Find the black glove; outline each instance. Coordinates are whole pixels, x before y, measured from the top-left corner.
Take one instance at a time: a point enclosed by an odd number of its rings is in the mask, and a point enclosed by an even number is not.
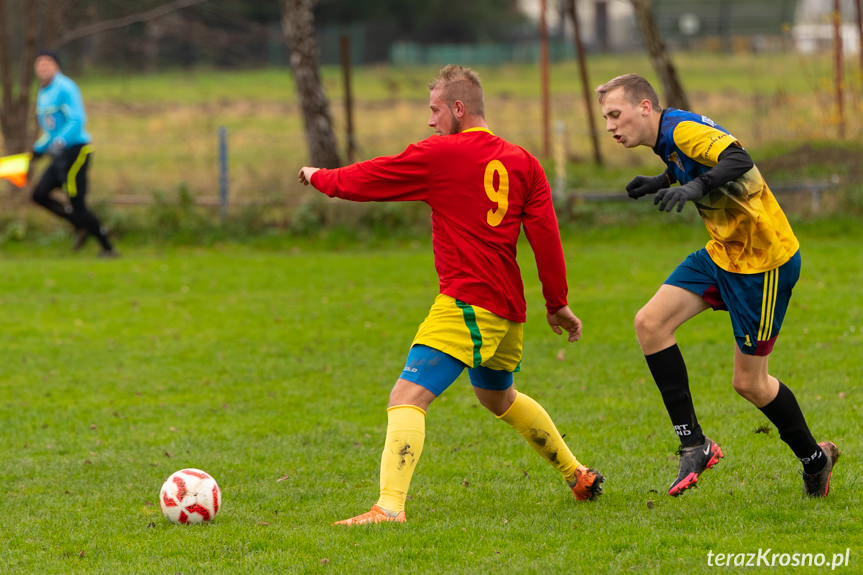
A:
[[[661,189],[667,187],[672,183],[665,173],[655,176],[645,176],[639,175],[633,178],[626,186],[626,191],[630,198],[636,199],[645,195],[655,193]]]
[[[681,212],[687,200],[696,200],[704,196],[706,191],[706,185],[699,177],[685,184],[674,188],[667,187],[658,191],[654,199],[654,204],[659,206],[659,211],[671,211],[672,207],[677,203],[677,211]]]

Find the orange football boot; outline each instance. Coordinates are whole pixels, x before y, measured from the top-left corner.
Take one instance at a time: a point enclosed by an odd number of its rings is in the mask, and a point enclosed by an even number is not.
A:
[[[602,493],[602,488],[601,484],[604,480],[603,474],[594,469],[583,465],[576,469],[576,482],[570,485],[572,491],[577,500],[581,501],[594,500]]]
[[[374,524],[386,522],[395,522],[402,523],[406,522],[406,516],[404,511],[393,513],[386,510],[375,504],[370,511],[348,519],[335,522],[332,525],[355,525]]]

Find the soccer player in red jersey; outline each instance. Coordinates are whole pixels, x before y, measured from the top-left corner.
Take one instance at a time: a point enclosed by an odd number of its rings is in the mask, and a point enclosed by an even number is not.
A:
[[[298,174],[299,182],[310,184],[326,195],[356,201],[424,201],[432,208],[433,248],[440,292],[415,337],[402,372],[390,393],[387,434],[381,459],[379,500],[368,512],[336,523],[346,525],[405,521],[405,502],[409,484],[423,447],[427,407],[467,368],[475,394],[481,404],[524,436],[528,443],[561,473],[578,500],[591,500],[601,493],[602,474],[581,464],[570,451],[547,412],[534,400],[513,388],[513,372],[519,369],[526,309],[521,273],[516,260],[517,241],[522,227],[534,252],[546,305],[547,321],[556,334],[567,332],[570,343],[581,338],[582,323],[568,307],[565,263],[549,186],[540,163],[527,151],[492,134],[485,121],[482,88],[478,75],[468,68],[450,65],[430,84],[430,126],[437,135],[411,145],[399,155],[382,157],[333,170],[303,167]]]

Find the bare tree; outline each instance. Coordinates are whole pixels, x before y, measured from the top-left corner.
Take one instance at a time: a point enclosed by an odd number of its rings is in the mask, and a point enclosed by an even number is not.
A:
[[[67,31],[60,36],[56,43],[56,47],[62,46],[74,40],[120,28],[125,28],[135,23],[152,21],[184,8],[205,2],[207,0],[174,0],[151,9],[111,20],[100,21]]]
[[[663,85],[667,105],[673,107],[681,109],[690,109],[688,98],[680,82],[675,68],[661,35],[653,14],[650,0],[630,0],[636,13],[636,18],[651,59],[652,64]]]
[[[19,25],[23,24],[25,38],[23,59],[15,58],[19,65],[11,66],[11,54],[14,44],[12,33],[8,28],[6,0],[0,0],[0,83],[2,83],[2,102],[0,102],[0,124],[6,153],[15,153],[25,151],[30,146],[30,135],[28,129],[30,125],[30,107],[34,70],[31,64],[35,58],[37,37],[36,1],[25,2],[20,15]],[[19,74],[17,85],[13,76],[16,68]]]
[[[322,86],[318,70],[317,49],[314,33],[314,21],[313,10],[316,0],[283,0],[283,29],[290,51],[290,61],[302,111],[307,144],[311,164],[317,167],[332,168],[340,167],[340,163],[329,103]]]
[[[590,88],[587,69],[584,45],[581,37],[580,24],[576,4],[576,0],[568,0],[567,5],[569,16],[573,25],[574,31],[574,39],[579,66],[580,75],[581,79],[583,100],[584,100],[594,154],[594,162],[597,166],[603,164],[597,128],[595,123],[593,107],[594,96]]]
[[[6,0],[0,0],[0,83],[2,87],[2,100],[0,104],[0,128],[6,153],[22,152],[29,148],[35,133],[31,133],[30,127],[34,125],[32,104],[34,72],[32,64],[36,56],[37,44],[41,39],[45,48],[56,49],[72,41],[130,25],[137,22],[149,22],[181,9],[205,2],[207,0],[173,0],[155,8],[116,19],[96,22],[71,30],[61,32],[60,7],[58,0],[26,0],[22,2],[12,2],[12,6],[7,6]],[[16,12],[15,30],[9,30],[7,13]],[[15,53],[16,40],[24,37],[23,53]],[[13,74],[17,68],[19,75],[17,85]],[[14,59],[16,66],[10,65]],[[37,20],[37,8],[40,14]]]
[[[833,9],[831,17],[833,28],[834,84],[836,105],[838,116],[838,134],[840,139],[844,139],[845,133],[844,93],[843,56],[842,34],[841,33],[842,23],[841,4],[840,0],[833,0]]]
[[[856,14],[856,23],[858,34],[858,39],[859,53],[861,65],[861,78],[863,78],[863,7],[861,7],[861,0],[855,0]]]

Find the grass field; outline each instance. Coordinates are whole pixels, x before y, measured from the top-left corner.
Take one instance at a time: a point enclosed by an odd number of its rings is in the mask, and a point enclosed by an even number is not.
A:
[[[65,244],[9,244],[0,263],[0,510],[0,571],[12,573],[637,573],[762,572],[708,566],[708,553],[823,553],[828,561],[847,550],[850,565],[835,572],[858,573],[863,565],[860,482],[863,309],[863,232],[854,220],[798,224],[805,268],[772,360],[772,371],[795,391],[817,438],[834,440],[843,451],[827,501],[803,498],[797,463],[761,414],[733,392],[729,381],[733,346],[726,314],[706,312],[678,332],[702,425],[727,454],[694,490],[675,500],[663,494],[676,472],[675,439],[634,337],[631,317],[678,261],[705,241],[703,227],[692,219],[670,217],[672,226],[655,217],[638,226],[565,229],[572,306],[585,325],[583,341],[569,346],[545,327],[535,269],[526,244],[521,252],[529,305],[524,364],[516,386],[545,404],[580,459],[606,473],[605,495],[596,503],[577,504],[560,478],[517,434],[477,405],[464,376],[429,409],[426,446],[412,484],[406,525],[335,529],[330,522],[364,511],[375,499],[388,391],[400,370],[411,338],[437,290],[427,239],[371,245],[265,238],[202,248],[126,244],[117,262],[67,254]],[[157,500],[160,484],[172,471],[189,466],[205,469],[220,481],[224,505],[213,524],[194,527],[173,526],[162,519]]]

